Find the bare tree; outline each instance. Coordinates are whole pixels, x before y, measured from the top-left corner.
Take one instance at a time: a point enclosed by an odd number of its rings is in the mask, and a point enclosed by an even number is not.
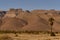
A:
[[[50,17],[52,18],[49,18],[49,22],[51,23],[49,23],[51,27],[51,36],[55,36],[54,31],[53,33],[53,28],[54,18]]]

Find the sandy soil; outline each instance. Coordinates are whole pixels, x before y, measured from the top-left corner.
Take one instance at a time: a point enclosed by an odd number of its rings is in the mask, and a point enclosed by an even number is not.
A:
[[[60,34],[56,34],[56,36],[50,36],[50,34],[16,34],[19,36],[15,36],[17,35],[10,33],[12,34],[0,34],[0,38],[2,36],[7,36],[7,35],[13,38],[13,40],[60,40]]]

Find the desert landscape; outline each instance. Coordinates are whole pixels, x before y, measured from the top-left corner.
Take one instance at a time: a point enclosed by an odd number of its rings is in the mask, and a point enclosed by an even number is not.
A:
[[[42,34],[44,33],[36,34],[25,34],[27,33],[23,34],[25,33],[21,34],[17,33],[17,37],[16,34],[10,33],[6,33],[8,34],[0,34],[0,40],[60,40],[60,33],[58,34],[55,35],[57,36],[50,36],[50,34]]]
[[[12,31],[23,31],[21,30],[25,31],[23,30],[34,31],[51,31],[51,28],[49,19],[52,18],[54,19],[53,24],[53,31],[56,32],[60,32],[60,11],[58,10],[50,9],[52,10],[36,10],[38,9],[34,10],[28,11],[30,10],[17,9],[12,8],[6,11],[0,11],[0,16],[1,14],[0,19],[0,30],[2,30],[7,31],[5,30]]]
[[[5,11],[0,11],[0,40],[60,40],[60,11],[58,10],[50,9],[52,10],[37,10],[39,9],[28,11],[30,10],[24,10],[20,8],[18,9],[10,8],[9,10]],[[52,21],[52,25],[50,21],[52,20],[49,21],[50,18],[55,19]],[[49,35],[51,34],[51,29],[52,27],[52,31],[54,36]],[[50,26],[50,24],[51,24],[51,25]]]

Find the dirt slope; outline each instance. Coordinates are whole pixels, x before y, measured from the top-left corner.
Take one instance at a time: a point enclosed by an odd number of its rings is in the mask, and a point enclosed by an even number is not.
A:
[[[11,10],[6,13],[6,15],[2,18],[2,25],[0,27],[1,30],[15,30],[15,31],[20,31],[20,30],[32,30],[32,31],[50,31],[50,29],[51,28],[49,24],[49,21],[48,21],[50,17],[53,17],[54,19],[53,31],[60,31],[60,11],[57,11],[57,10],[33,10],[29,12],[29,11],[23,11],[23,10],[20,11],[17,9],[17,11],[14,9],[14,10],[12,10],[12,13]],[[16,13],[17,13],[17,16]],[[14,10],[15,10],[15,11]],[[15,15],[15,16],[14,15]]]

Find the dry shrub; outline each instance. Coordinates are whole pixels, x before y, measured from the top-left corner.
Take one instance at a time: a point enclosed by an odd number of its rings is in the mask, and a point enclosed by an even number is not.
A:
[[[2,36],[1,35],[0,40],[14,40],[12,38],[6,35]]]
[[[56,36],[54,32],[53,33],[52,31],[51,36]]]

